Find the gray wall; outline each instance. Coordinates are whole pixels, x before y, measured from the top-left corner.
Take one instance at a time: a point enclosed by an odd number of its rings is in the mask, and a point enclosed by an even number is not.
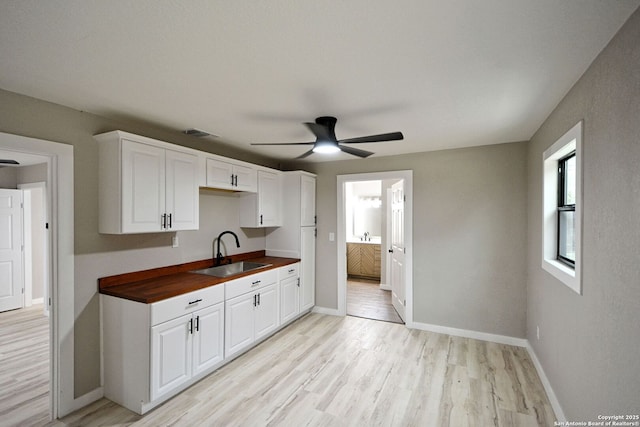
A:
[[[414,268],[412,272],[414,287],[414,321],[516,337],[525,337],[526,230],[527,224],[526,201],[526,143],[511,143],[473,148],[394,156],[303,165],[318,174],[317,185],[318,230],[317,249],[316,305],[337,309],[336,242],[329,242],[328,234],[337,230],[337,212],[336,195],[337,175],[413,169],[414,191]]]
[[[529,222],[527,335],[548,377],[568,420],[596,420],[599,414],[637,414],[640,407],[640,370],[638,349],[640,344],[640,54],[640,9],[634,14],[536,133],[529,146],[528,162],[529,166],[528,188]],[[578,295],[541,268],[542,200],[542,153],[579,120],[584,120],[583,153],[584,157],[583,190],[583,296]],[[536,340],[536,326],[540,326],[540,340]]]
[[[201,191],[200,230],[196,232],[178,232],[180,248],[171,248],[172,233],[123,236],[102,235],[98,233],[98,178],[97,174],[98,150],[92,135],[118,129],[267,166],[274,167],[276,163],[209,140],[199,140],[152,123],[116,121],[13,93],[0,90],[0,131],[73,145],[74,149],[75,247],[75,307],[74,396],[78,397],[100,386],[99,303],[97,291],[97,279],[103,276],[187,262],[212,256],[212,241],[221,230],[232,229],[240,235],[241,249],[229,247],[231,253],[264,249],[264,233],[239,230],[236,200],[233,196],[219,192]],[[4,179],[15,182],[16,178],[3,172]]]

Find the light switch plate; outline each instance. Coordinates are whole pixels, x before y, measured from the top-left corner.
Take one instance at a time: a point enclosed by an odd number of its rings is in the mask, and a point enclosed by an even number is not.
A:
[[[175,248],[179,247],[179,240],[177,235],[176,235],[172,237],[172,247]]]
[[[330,232],[329,235],[329,241],[333,242],[334,240],[335,242],[335,234],[334,232]]]

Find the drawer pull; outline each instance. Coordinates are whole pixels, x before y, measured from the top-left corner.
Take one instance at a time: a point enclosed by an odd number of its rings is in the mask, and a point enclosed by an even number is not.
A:
[[[191,301],[187,304],[190,305],[195,304],[202,301],[202,299],[200,298],[193,301]]]
[[[252,286],[256,286],[260,284],[261,282],[261,280],[256,280],[258,281],[252,282]]]
[[[295,272],[295,269],[290,269],[289,268],[288,273],[292,273]]]

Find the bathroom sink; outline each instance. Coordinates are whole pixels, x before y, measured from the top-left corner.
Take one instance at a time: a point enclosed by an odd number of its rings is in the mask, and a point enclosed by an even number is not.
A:
[[[259,263],[253,262],[241,261],[236,263],[228,264],[198,270],[190,271],[193,273],[208,275],[216,277],[223,278],[242,273],[260,269],[272,265],[270,264]]]

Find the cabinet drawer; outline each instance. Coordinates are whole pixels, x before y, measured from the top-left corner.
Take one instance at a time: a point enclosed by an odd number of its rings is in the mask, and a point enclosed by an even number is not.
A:
[[[224,283],[174,297],[151,304],[151,325],[156,325],[180,316],[191,313],[199,309],[224,301],[225,289],[225,283]]]
[[[295,263],[295,264],[288,265],[280,268],[279,271],[279,281],[285,280],[286,279],[290,277],[298,277],[299,275],[299,263]]]
[[[272,284],[277,283],[278,277],[278,270],[276,269],[271,270],[236,279],[225,283],[225,299],[227,300],[246,293],[263,287]]]

